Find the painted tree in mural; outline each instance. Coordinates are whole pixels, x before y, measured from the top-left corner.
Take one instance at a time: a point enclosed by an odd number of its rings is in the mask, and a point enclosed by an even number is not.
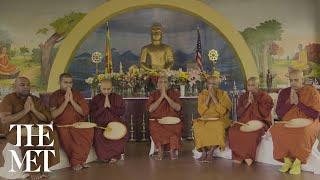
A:
[[[10,32],[0,29],[0,47],[3,46],[7,47],[9,50],[12,43],[13,42],[9,33]]]
[[[41,51],[41,72],[42,82],[46,84],[47,84],[51,68],[54,60],[53,51],[52,51],[55,46],[59,44],[73,28],[86,14],[84,13],[77,12],[73,12],[69,14],[57,19],[51,23],[50,22],[50,27],[53,31],[53,32],[49,38],[43,43],[42,42],[39,46]],[[49,29],[47,28],[43,28],[38,30],[36,34],[42,34],[46,35],[49,31]]]
[[[251,27],[244,29],[241,33],[248,45],[251,50],[256,62],[257,66],[258,69],[264,84],[267,71],[269,68],[269,62],[271,59],[271,55],[273,55],[269,53],[269,49],[272,44],[276,41],[282,40],[281,39],[281,38],[283,31],[281,23],[276,20],[269,20],[264,22],[253,28]]]
[[[19,48],[20,52],[20,54],[24,57],[24,61],[26,58],[26,54],[30,52],[28,48],[24,46]]]

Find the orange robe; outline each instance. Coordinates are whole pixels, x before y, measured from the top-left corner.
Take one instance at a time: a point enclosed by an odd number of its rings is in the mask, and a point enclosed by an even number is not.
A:
[[[219,148],[224,149],[225,145],[226,129],[230,126],[230,121],[229,116],[232,104],[227,92],[220,89],[216,89],[214,90],[219,103],[215,104],[211,102],[208,107],[206,104],[206,100],[209,95],[209,91],[205,89],[199,94],[198,101],[198,111],[201,117],[218,118],[218,120],[208,120],[196,119],[192,122],[193,124],[194,140],[196,149],[199,149],[212,146],[219,146]]]
[[[298,158],[302,163],[306,163],[318,134],[319,130],[319,123],[320,101],[320,96],[318,91],[312,86],[304,86],[298,90],[299,101],[298,105],[294,105],[290,104],[290,96],[291,88],[287,88],[282,90],[279,94],[276,110],[277,115],[283,121],[288,121],[292,119],[299,118],[304,118],[309,119],[313,121],[313,123],[305,127],[297,128],[287,128],[282,124],[278,124],[274,126],[270,129],[271,134],[272,134],[274,150],[273,154],[275,160],[282,161],[286,157],[293,159]]]
[[[9,59],[8,55],[0,55],[0,73],[14,73],[17,69],[15,68],[17,67],[11,64],[9,64]]]
[[[156,120],[153,121],[151,120],[149,122],[149,127],[151,135],[152,138],[157,148],[161,145],[169,145],[169,146],[171,150],[180,149],[181,145],[181,141],[182,131],[183,125],[181,120],[178,124],[170,125],[165,125],[161,124]],[[154,112],[150,113],[150,119],[156,119],[160,119],[164,117],[178,117],[181,119],[182,115],[181,111],[175,111],[169,104],[166,100],[163,100],[160,104],[159,106]],[[158,90],[152,93],[151,93],[149,98],[147,102],[147,109],[149,109],[151,104],[152,104],[160,98],[161,94],[162,93]],[[179,98],[180,97],[180,93],[176,91],[172,90],[168,90],[167,93],[170,98],[175,102],[180,104],[181,106],[181,102]]]
[[[27,142],[27,138],[22,136],[21,140],[22,146],[20,147],[22,156],[29,150],[55,150],[55,157],[50,152],[49,159],[49,167],[53,166],[59,162],[59,144],[57,139],[57,135],[55,131],[50,131],[50,141],[48,138],[44,138],[44,144],[50,144],[54,139],[54,143],[53,147],[37,147],[36,144],[38,144],[38,137],[32,138],[32,144],[36,146],[28,147],[24,146]],[[30,112],[19,120],[10,124],[49,124],[51,120],[51,116],[49,110],[41,103],[39,98],[35,96],[31,96],[34,103],[35,108],[45,116],[48,122],[43,122],[38,119],[34,114]],[[3,100],[0,104],[0,112],[3,113],[7,112],[13,114],[20,112],[24,109],[24,106],[27,99],[21,98],[16,93],[12,93],[5,96]],[[9,133],[9,124],[7,124],[5,129],[6,135],[6,141],[12,144],[16,144],[17,136],[16,128],[12,129]],[[44,159],[42,152],[39,157],[34,154],[33,156],[36,156],[37,164],[43,167],[43,163]],[[38,166],[32,163],[32,169],[35,170]],[[0,151],[1,153],[2,155],[2,151]]]
[[[241,161],[246,159],[250,159],[254,160],[256,155],[256,150],[261,140],[261,136],[263,136],[268,128],[271,124],[272,117],[271,116],[271,111],[273,107],[273,101],[271,97],[265,92],[259,90],[258,92],[253,94],[254,98],[254,102],[252,103],[246,108],[245,107],[248,101],[249,91],[240,96],[237,107],[237,114],[239,122],[246,123],[251,120],[259,120],[265,124],[265,127],[256,131],[250,132],[244,132],[240,131],[240,125],[235,125],[229,129],[229,146],[232,151],[232,159]]]
[[[64,128],[66,127],[60,127],[62,128],[57,127],[60,142],[62,147],[66,153],[69,159],[69,161],[72,167],[78,165],[83,165],[86,161],[88,155],[93,141],[93,137],[94,131],[93,129],[79,129],[70,127]],[[85,99],[81,95],[78,91],[72,90],[73,96],[74,101],[80,105],[84,113],[84,117],[77,112],[76,112],[70,103],[67,106],[64,112],[53,121],[57,125],[68,125],[72,124],[76,122],[83,122],[87,121],[87,117],[89,113],[89,107]],[[59,108],[64,101],[64,97],[66,92],[62,90],[56,90],[50,97],[50,108]]]

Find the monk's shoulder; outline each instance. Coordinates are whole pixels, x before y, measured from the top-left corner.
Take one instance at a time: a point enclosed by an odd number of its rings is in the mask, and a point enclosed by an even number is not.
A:
[[[313,93],[318,92],[316,88],[314,86],[310,85],[305,85],[304,89],[307,91],[308,91]]]
[[[57,98],[59,95],[60,90],[58,90],[54,91],[52,94],[51,92],[50,98]]]
[[[228,95],[228,92],[224,90],[220,89],[217,89],[218,96],[221,95],[219,96],[224,96]]]
[[[291,87],[289,87],[287,88],[281,89],[279,93],[279,96],[288,94],[289,93],[290,95]]]
[[[207,96],[209,93],[207,89],[202,90],[199,94],[199,96]]]
[[[17,98],[17,95],[15,93],[11,93],[7,95],[3,98],[3,99],[1,103],[10,104],[14,104]]]

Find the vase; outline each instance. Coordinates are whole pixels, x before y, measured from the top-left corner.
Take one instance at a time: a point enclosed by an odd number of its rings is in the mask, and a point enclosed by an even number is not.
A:
[[[184,97],[185,95],[185,85],[180,85],[180,93],[181,97]]]

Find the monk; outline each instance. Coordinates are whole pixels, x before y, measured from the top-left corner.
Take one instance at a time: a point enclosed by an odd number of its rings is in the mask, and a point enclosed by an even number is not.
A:
[[[170,159],[175,161],[178,157],[177,152],[181,147],[181,141],[182,131],[183,125],[181,121],[177,124],[173,124],[167,125],[161,124],[156,120],[166,117],[177,117],[181,119],[181,102],[179,98],[180,94],[179,92],[168,88],[168,79],[164,74],[157,80],[157,90],[151,93],[147,102],[147,108],[150,114],[149,127],[151,135],[156,147],[158,150],[158,155],[154,157],[157,160],[163,160],[163,152],[166,144],[170,150]]]
[[[0,50],[0,73],[5,74],[12,74],[17,72],[18,70],[15,65],[9,64],[9,58],[7,54],[7,48],[5,47],[1,47]]]
[[[289,121],[296,118],[302,118],[311,120],[311,124],[304,127],[296,128],[288,128],[283,125],[285,124],[277,124],[270,129],[273,141],[274,150],[273,155],[276,160],[284,162],[283,166],[278,170],[281,172],[289,172],[291,174],[301,174],[301,164],[305,164],[311,152],[313,144],[317,138],[319,127],[320,99],[319,92],[312,86],[303,84],[303,73],[301,70],[293,69],[289,71],[290,87],[282,90],[279,94],[276,108],[276,112],[279,118],[283,121]]]
[[[15,92],[10,94],[6,95],[0,105],[0,116],[2,123],[7,124],[49,124],[51,120],[50,112],[40,101],[39,97],[33,96],[30,92],[30,82],[28,78],[24,77],[18,77],[15,81]],[[55,156],[49,152],[49,167],[53,166],[59,162],[59,158],[58,153],[59,153],[58,144],[54,137],[53,133],[49,134],[50,139],[44,137],[44,144],[47,145],[51,144],[54,140],[54,147],[36,147],[38,143],[38,137],[32,137],[32,147],[26,147],[27,140],[26,136],[21,138],[22,142],[22,146],[20,147],[23,158],[28,150],[55,150]],[[34,180],[37,179],[45,178],[46,176],[43,171],[43,167],[44,159],[43,154],[39,156],[34,154],[31,156],[36,157],[37,165],[33,163],[31,169],[33,171],[37,169],[41,165],[41,173],[30,173],[30,178]],[[15,145],[17,141],[17,134],[16,127],[6,134],[6,139],[8,143]]]
[[[121,117],[125,112],[125,103],[121,96],[112,92],[112,82],[109,80],[103,80],[100,87],[101,93],[95,96],[92,100],[90,107],[90,113],[93,120],[98,126],[102,127],[106,127],[109,122],[120,122],[124,123]],[[94,134],[94,140],[93,144],[97,155],[99,160],[110,163],[115,163],[121,158],[121,154],[125,152],[124,151],[125,145],[128,139],[128,135],[127,135],[121,139],[117,140],[109,140],[105,138],[103,134],[105,130],[96,128]]]
[[[214,150],[218,147],[222,149],[225,147],[225,129],[229,127],[230,124],[229,115],[231,108],[231,101],[226,91],[219,89],[221,81],[220,74],[218,71],[214,71],[213,75],[207,77],[207,89],[203,90],[199,95],[198,100],[198,111],[201,117],[193,121],[194,138],[195,144],[197,150],[203,152],[199,160],[201,162],[208,162],[212,161],[213,155]],[[216,118],[216,120],[205,120],[209,118]]]
[[[62,73],[59,78],[60,85],[60,89],[54,92],[50,97],[50,106],[52,117],[56,126],[63,125],[70,125],[77,122],[83,122],[87,121],[87,117],[89,113],[89,107],[85,99],[81,95],[77,90],[72,89],[73,81],[72,76],[67,73]],[[73,170],[78,171],[89,166],[85,164],[88,155],[92,144],[94,131],[93,129],[80,129],[69,127],[57,127],[58,132],[61,145],[68,157],[71,166]]]
[[[247,82],[247,92],[241,95],[238,102],[237,107],[237,113],[238,121],[242,123],[246,123],[252,120],[258,120],[264,124],[264,127],[258,130],[251,132],[244,132],[240,131],[240,125],[234,123],[229,130],[228,140],[229,138],[229,146],[232,151],[232,158],[234,162],[239,164],[244,160],[249,167],[255,159],[257,146],[258,146],[261,140],[261,136],[265,135],[265,131],[270,127],[272,121],[271,112],[273,105],[273,101],[271,97],[267,93],[263,91],[258,88],[258,79],[255,77],[250,77]]]

